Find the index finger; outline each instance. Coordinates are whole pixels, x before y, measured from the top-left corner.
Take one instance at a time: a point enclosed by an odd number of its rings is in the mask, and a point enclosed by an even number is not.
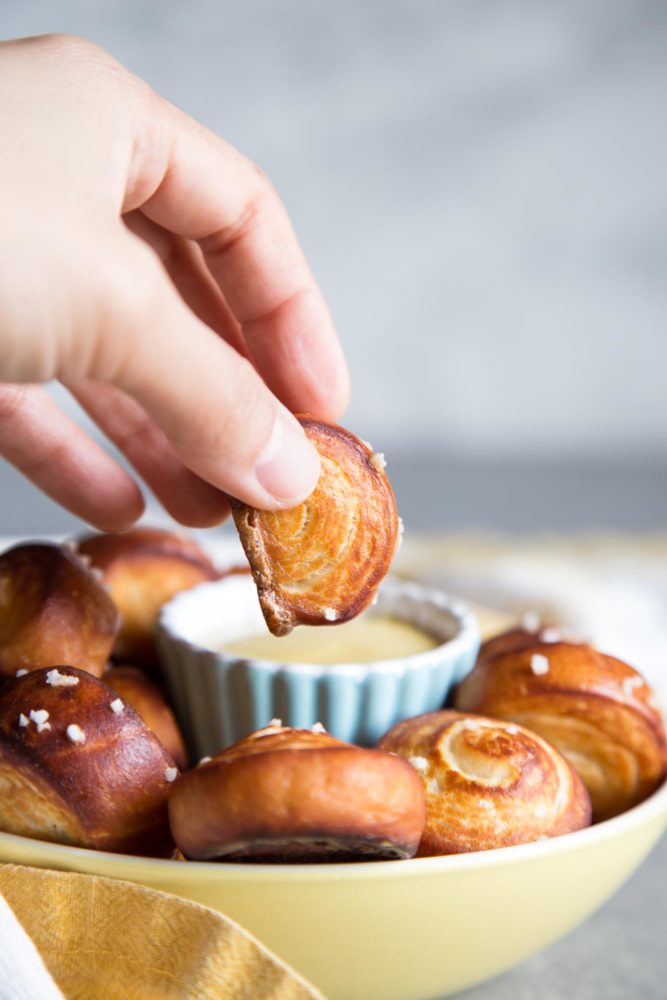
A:
[[[200,243],[208,267],[242,329],[248,347],[257,368],[270,389],[293,411],[311,412],[328,419],[338,419],[349,399],[349,377],[341,346],[329,312],[300,247],[283,204],[262,172],[237,150],[168,103],[156,97],[156,107],[145,111],[134,127],[139,131],[130,169],[133,180],[122,210],[141,208],[145,215],[165,228]]]

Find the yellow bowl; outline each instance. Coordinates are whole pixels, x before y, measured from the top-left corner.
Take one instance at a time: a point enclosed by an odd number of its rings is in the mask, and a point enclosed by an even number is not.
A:
[[[640,864],[667,825],[667,783],[648,800],[624,814],[593,827],[548,841],[468,855],[374,863],[290,866],[186,863],[129,857],[55,845],[0,833],[0,861],[98,874],[137,882],[203,903],[232,917],[322,990],[332,1000],[418,1000],[447,995],[493,977],[546,946],[576,926],[606,900]]]

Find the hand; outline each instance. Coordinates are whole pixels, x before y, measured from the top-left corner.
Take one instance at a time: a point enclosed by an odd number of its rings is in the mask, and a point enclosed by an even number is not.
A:
[[[279,199],[260,170],[229,145],[165,101],[94,45],[65,35],[0,43],[0,318],[0,453],[59,503],[101,528],[115,531],[132,524],[144,505],[135,480],[61,412],[36,383],[60,380],[122,452],[175,518],[194,527],[218,522],[228,513],[224,491],[254,506],[273,510],[297,503],[313,490],[319,471],[319,457],[290,411],[337,419],[348,399],[348,375],[332,322]]]

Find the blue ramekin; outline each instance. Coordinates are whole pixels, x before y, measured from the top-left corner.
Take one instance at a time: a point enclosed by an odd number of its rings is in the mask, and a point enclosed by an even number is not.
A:
[[[337,738],[362,745],[373,745],[396,721],[441,707],[452,685],[458,683],[473,666],[480,642],[477,620],[464,604],[438,591],[410,581],[389,577],[379,588],[376,605],[365,613],[392,617],[423,629],[438,640],[437,647],[406,657],[359,664],[293,664],[242,658],[219,650],[224,642],[254,635],[266,629],[251,576],[243,574],[204,583],[176,596],[162,609],[157,632],[158,648],[177,716],[183,728],[193,760],[219,752],[224,747],[278,717],[287,726],[306,728],[318,721]]]

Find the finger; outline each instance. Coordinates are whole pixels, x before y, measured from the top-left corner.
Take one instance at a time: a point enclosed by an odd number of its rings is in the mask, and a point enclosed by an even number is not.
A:
[[[141,238],[154,250],[185,302],[199,318],[221,336],[243,356],[249,356],[240,325],[235,319],[220,290],[206,266],[200,246],[192,241],[172,233],[150,220],[140,210],[124,215],[123,221],[133,233]]]
[[[68,386],[69,390],[85,410],[125,456],[167,510],[178,522],[193,527],[208,527],[218,524],[228,516],[230,507],[225,495],[185,467],[174,451],[163,432],[138,403],[113,386],[100,383],[86,382]]]
[[[164,228],[200,243],[208,266],[243,332],[244,337],[259,371],[275,394],[292,410],[310,411],[326,418],[337,419],[348,404],[349,378],[341,347],[327,307],[303,255],[283,205],[262,173],[237,151],[173,107],[158,99],[150,114],[151,127],[141,126],[142,138],[136,145],[132,174],[135,179],[126,197],[124,209],[138,208]]]
[[[135,482],[110,456],[62,413],[48,395],[37,387],[1,384],[0,389],[0,454],[54,500],[76,515],[102,530],[117,531],[130,527],[142,513],[144,506],[141,494]]]
[[[292,414],[272,395],[251,364],[208,328],[184,303],[152,250],[122,227],[105,239],[105,268],[100,285],[85,288],[95,304],[98,325],[84,372],[79,350],[65,351],[59,376],[67,385],[90,379],[114,384],[138,402],[164,433],[177,455],[188,468],[212,485],[258,508],[277,509],[298,503],[314,489],[319,473],[319,457]]]
[[[304,395],[302,382],[297,385],[298,395],[295,391],[295,375],[298,371],[301,355],[293,356],[290,352],[298,351],[298,340],[293,337],[267,339],[261,336],[257,339],[252,354],[248,349],[241,326],[236,320],[206,265],[200,247],[192,241],[169,232],[149,219],[138,210],[124,217],[125,225],[154,249],[182,297],[196,315],[221,336],[242,355],[251,359],[260,372],[267,372],[265,379],[277,396],[293,409],[311,412],[321,409],[320,400]],[[282,349],[284,356],[277,365],[276,358]],[[291,302],[292,310],[303,307],[295,302]],[[318,383],[318,391],[323,387]]]

